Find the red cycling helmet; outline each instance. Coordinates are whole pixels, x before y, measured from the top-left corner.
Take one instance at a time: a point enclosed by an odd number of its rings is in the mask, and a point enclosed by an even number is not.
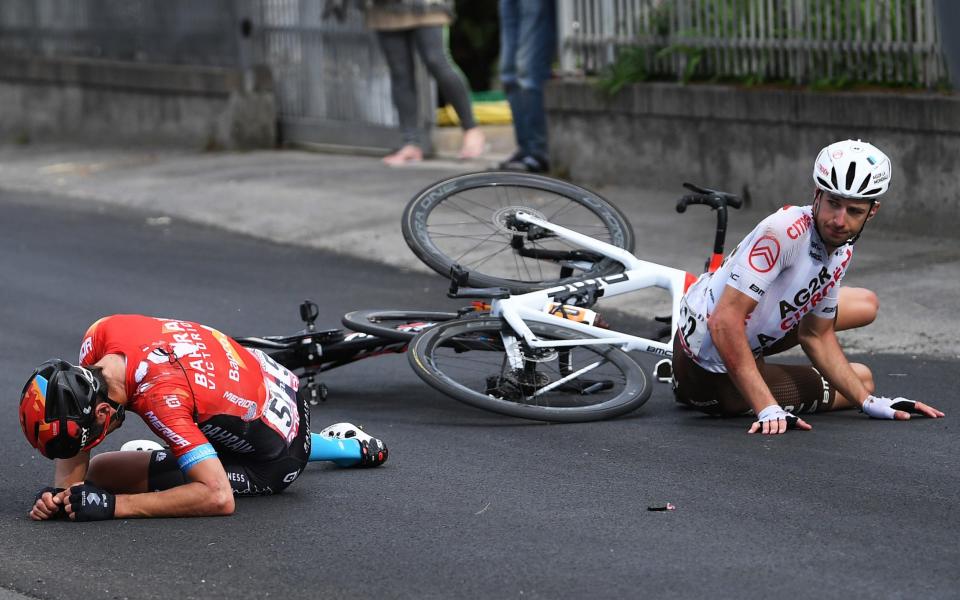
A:
[[[59,359],[51,359],[38,367],[23,388],[19,410],[21,427],[28,442],[46,457],[64,459],[73,457],[83,450],[89,450],[101,442],[110,427],[111,417],[101,426],[96,423],[95,408],[101,400],[116,409],[116,422],[122,423],[124,416],[124,407],[108,398],[105,387],[90,370]]]

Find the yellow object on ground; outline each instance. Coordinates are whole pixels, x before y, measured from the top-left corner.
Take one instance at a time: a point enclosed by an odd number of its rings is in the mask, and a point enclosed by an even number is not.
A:
[[[512,123],[512,117],[508,103],[505,99],[499,101],[473,102],[474,117],[479,125],[503,125]],[[447,105],[437,109],[436,122],[438,126],[460,126],[460,121],[452,105]]]

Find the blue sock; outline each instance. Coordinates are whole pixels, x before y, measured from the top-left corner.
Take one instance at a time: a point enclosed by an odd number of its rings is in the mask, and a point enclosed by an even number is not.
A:
[[[359,463],[361,456],[360,443],[355,439],[325,438],[316,433],[311,433],[311,449],[308,461],[331,461],[341,467],[348,467]]]

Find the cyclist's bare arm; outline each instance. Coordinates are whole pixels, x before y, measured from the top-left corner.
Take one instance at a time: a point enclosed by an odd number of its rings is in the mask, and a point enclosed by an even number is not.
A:
[[[67,459],[54,459],[55,477],[55,487],[65,488],[70,484],[77,481],[83,481],[86,475],[89,466],[90,458],[89,451],[81,451],[74,457]]]
[[[778,405],[776,401],[761,375],[747,340],[745,322],[747,317],[754,309],[758,303],[747,295],[727,285],[707,323],[714,344],[733,382],[758,416],[765,407]],[[750,429],[751,433],[759,431],[765,434],[785,432],[787,425],[784,420],[766,422],[761,425],[755,422]],[[798,418],[797,427],[803,429],[812,428],[804,421]]]
[[[232,490],[221,462],[216,458],[209,458],[193,466],[186,474],[188,483],[164,491],[135,494],[117,494],[116,499],[116,507],[114,518],[212,516],[231,515],[234,511],[234,499]],[[71,506],[67,505],[68,516],[71,512]]]
[[[848,404],[857,407],[861,407],[865,399],[873,391],[866,388],[860,377],[856,374],[842,350],[837,338],[832,318],[822,318],[809,313],[800,322],[798,336],[801,347],[823,378],[827,380],[840,396],[835,401],[835,405],[842,406]]]
[[[81,481],[85,478],[89,464],[90,456],[88,451],[82,451],[70,459],[54,459],[55,472],[54,487],[59,488],[67,488],[71,482]],[[65,501],[65,491],[57,494],[48,492],[41,495],[35,502],[29,514],[33,520],[45,520],[54,517],[62,508]]]
[[[832,320],[820,318],[812,314],[804,317],[799,326],[799,338],[801,346],[820,373],[837,391],[839,395],[835,404],[845,401],[857,407],[863,407],[864,402],[874,391],[867,388],[861,379],[854,371],[839,345]],[[916,402],[914,406],[917,412],[931,418],[943,417],[945,413],[921,402]],[[898,420],[910,420],[910,413],[902,410],[896,410],[893,417]]]

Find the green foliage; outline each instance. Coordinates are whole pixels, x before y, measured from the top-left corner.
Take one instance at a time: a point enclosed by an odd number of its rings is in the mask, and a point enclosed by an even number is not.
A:
[[[625,86],[629,84],[649,80],[649,74],[647,67],[647,49],[640,47],[629,47],[621,50],[617,58],[604,72],[597,82],[597,87],[600,92],[608,96],[614,96]]]
[[[664,0],[646,6],[652,9],[642,27],[635,46],[620,49],[614,62],[599,75],[598,88],[611,96],[630,83],[653,80],[706,81],[728,81],[750,86],[774,83],[804,84],[818,90],[852,89],[868,85],[890,87],[922,87],[920,80],[929,56],[914,48],[915,25],[928,3],[917,0],[902,0],[893,4],[879,0],[805,0],[800,11],[794,11],[794,2],[759,3],[755,0]],[[873,41],[893,41],[892,48],[887,50],[852,50],[850,45]],[[768,43],[770,40],[806,44],[800,52]],[[715,44],[716,39],[739,40],[732,45]]]

